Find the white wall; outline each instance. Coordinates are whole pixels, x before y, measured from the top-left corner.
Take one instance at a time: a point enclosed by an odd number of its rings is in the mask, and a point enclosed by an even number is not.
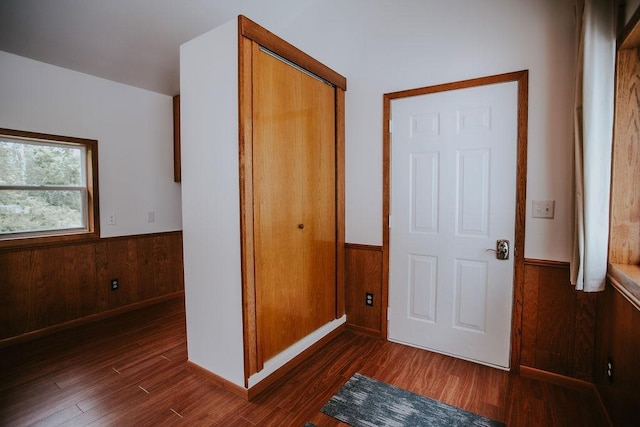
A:
[[[11,129],[98,140],[99,166],[100,228],[102,237],[129,235],[178,230],[182,229],[180,184],[173,183],[173,134],[171,97],[124,85],[0,51],[0,127]],[[108,213],[116,213],[116,225],[107,225]],[[149,210],[155,212],[155,223],[147,222]]]
[[[239,196],[238,115],[237,20],[232,20],[201,36],[182,45],[180,50],[181,88],[181,147],[183,194],[182,203],[184,224],[183,239],[188,352],[190,361],[240,386],[244,387],[244,374]]]
[[[525,69],[530,70],[527,211],[525,257],[565,261],[570,260],[572,219],[571,177],[572,165],[572,116],[574,60],[574,0],[534,0],[524,1],[502,0],[408,0],[398,1],[376,0],[316,0],[300,12],[296,20],[272,31],[347,77],[346,108],[346,234],[348,242],[378,245],[382,244],[382,95],[388,92]],[[531,218],[531,200],[556,200],[555,220]]]

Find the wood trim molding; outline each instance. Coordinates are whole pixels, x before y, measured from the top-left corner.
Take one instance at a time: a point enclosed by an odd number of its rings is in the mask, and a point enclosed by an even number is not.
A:
[[[302,363],[331,341],[344,332],[346,325],[343,323],[335,329],[278,369],[273,373],[252,387],[248,391],[248,400],[253,400],[272,387],[282,383],[287,377],[286,377],[291,371]]]
[[[386,336],[382,335],[381,331],[357,325],[350,324],[346,324],[347,329],[356,333],[371,336],[377,338],[383,339],[387,337]]]
[[[239,64],[239,154],[241,243],[241,266],[243,302],[243,327],[245,382],[245,386],[248,387],[248,378],[251,374],[259,371],[257,339],[256,324],[256,292],[254,280],[255,275],[254,266],[253,238],[254,234],[253,229],[253,168],[252,161],[253,157],[252,142],[253,127],[252,118],[252,82],[251,73],[252,67],[251,40],[244,38],[239,30],[239,52],[238,56]]]
[[[345,91],[347,90],[347,83],[346,78],[320,62],[314,59],[300,50],[244,16],[240,15],[238,18],[240,35],[254,41],[260,45],[294,63]]]
[[[524,252],[526,209],[527,155],[528,121],[528,70],[513,72],[443,84],[383,94],[383,205],[382,209],[383,257],[383,276],[382,281],[383,307],[388,306],[389,276],[389,224],[390,202],[390,141],[389,122],[391,110],[391,101],[397,99],[465,88],[508,82],[518,82],[517,152],[515,234],[514,277],[514,293],[512,317],[511,348],[511,356],[510,365],[512,371],[518,372],[520,364],[520,355],[522,332],[522,315],[524,292]],[[382,318],[382,327],[383,335],[387,337],[388,325],[385,314]]]
[[[383,252],[383,248],[382,246],[370,245],[361,244],[349,243],[345,243],[345,245],[344,245],[346,249],[361,250],[374,251],[379,252]]]
[[[550,383],[565,388],[580,391],[590,391],[597,392],[593,383],[588,382],[558,374],[526,366],[520,366],[520,375],[523,377],[534,379]]]
[[[613,288],[623,296],[636,310],[640,311],[640,266],[635,265],[615,264],[609,264],[607,278]]]
[[[237,385],[219,376],[208,370],[189,360],[187,362],[187,368],[194,373],[219,386],[233,394],[245,400],[249,400],[249,394],[247,389]]]
[[[592,394],[597,403],[597,410],[600,416],[600,422],[604,423],[607,427],[614,427],[601,396],[595,384],[588,382],[550,372],[537,369],[526,366],[520,366],[519,371],[521,376],[553,384],[563,388]]]
[[[345,230],[346,226],[345,221],[345,115],[345,93],[343,89],[336,87],[335,92],[335,120],[336,132],[335,139],[336,145],[335,149],[336,167],[336,223],[337,227],[336,246],[336,304],[335,319],[342,317],[345,313]]]
[[[617,50],[631,49],[636,48],[640,46],[640,7],[638,7],[629,21],[624,28],[624,29],[617,41]]]
[[[180,298],[184,299],[184,291],[177,292],[165,295],[138,302],[111,310],[98,313],[66,322],[16,336],[0,340],[0,348],[28,341],[50,335],[68,329],[116,316],[173,299]]]
[[[318,341],[254,386],[250,388],[242,387],[223,378],[213,373],[191,361],[187,361],[187,367],[195,373],[212,382],[220,386],[226,390],[248,401],[253,400],[269,389],[283,382],[288,374],[307,359],[343,332],[346,327],[344,323]]]
[[[565,269],[570,268],[570,263],[561,261],[543,260],[539,259],[525,258],[524,262],[526,266],[527,265],[543,267],[556,268],[561,268]]]

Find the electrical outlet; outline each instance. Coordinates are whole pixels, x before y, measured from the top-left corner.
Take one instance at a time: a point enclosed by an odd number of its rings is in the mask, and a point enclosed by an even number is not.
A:
[[[607,368],[606,373],[608,379],[610,383],[613,383],[614,379],[614,366],[613,362],[611,358],[608,358],[607,364]]]
[[[114,213],[110,213],[107,218],[107,224],[110,225],[115,225],[116,223],[116,214]]]
[[[119,280],[116,278],[111,280],[111,290],[117,290],[119,287]]]
[[[365,305],[369,306],[373,306],[374,304],[374,297],[373,293],[366,293],[365,296]]]

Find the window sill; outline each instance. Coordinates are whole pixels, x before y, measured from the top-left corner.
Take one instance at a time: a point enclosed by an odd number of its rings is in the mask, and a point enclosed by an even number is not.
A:
[[[622,264],[618,264],[610,263],[607,276],[610,283],[616,289],[640,311],[640,265]]]
[[[52,246],[58,246],[70,244],[90,243],[99,239],[100,237],[97,231],[92,232],[86,232],[74,234],[57,235],[27,238],[21,238],[0,240],[0,252],[24,250]]]

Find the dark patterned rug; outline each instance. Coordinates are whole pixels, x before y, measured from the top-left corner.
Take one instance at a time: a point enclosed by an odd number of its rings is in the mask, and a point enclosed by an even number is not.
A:
[[[320,411],[343,422],[356,427],[374,427],[391,426],[395,427],[412,426],[504,426],[504,424],[438,401],[416,394],[357,373],[329,400],[329,401]]]

